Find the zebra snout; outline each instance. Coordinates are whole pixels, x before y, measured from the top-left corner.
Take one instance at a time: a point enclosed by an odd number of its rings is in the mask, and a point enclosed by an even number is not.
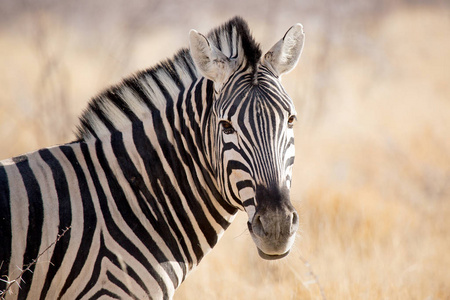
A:
[[[253,217],[251,222],[248,223],[249,230],[254,241],[258,249],[260,256],[265,259],[276,259],[286,256],[289,252],[295,238],[295,234],[299,226],[299,217],[297,212],[291,207],[287,207],[284,209],[280,209],[272,210],[264,209],[257,211]]]
[[[289,237],[293,235],[297,230],[299,226],[299,219],[298,214],[295,210],[284,214],[279,214],[275,213],[275,215],[266,211],[264,214],[256,213],[253,218],[251,225],[253,233],[261,238],[278,239],[285,237]]]

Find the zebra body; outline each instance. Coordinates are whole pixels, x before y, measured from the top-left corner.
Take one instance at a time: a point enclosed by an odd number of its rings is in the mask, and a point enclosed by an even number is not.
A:
[[[94,298],[169,299],[188,274],[215,245],[239,209],[246,211],[249,217],[248,227],[261,256],[267,260],[286,256],[293,242],[299,218],[288,200],[294,153],[292,123],[296,110],[280,84],[279,76],[293,68],[299,58],[303,44],[302,25],[296,24],[261,60],[259,47],[251,37],[246,22],[237,17],[205,36],[194,31],[190,33],[191,50],[183,49],[174,58],[124,80],[121,84],[108,89],[92,100],[82,116],[77,141],[67,144],[44,149],[0,162],[0,292],[9,289],[2,297],[9,299],[77,299]]]

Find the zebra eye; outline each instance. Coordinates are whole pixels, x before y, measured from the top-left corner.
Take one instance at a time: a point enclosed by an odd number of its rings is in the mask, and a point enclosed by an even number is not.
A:
[[[227,134],[231,134],[235,132],[234,128],[233,127],[230,122],[226,121],[221,121],[220,124],[222,128],[224,133]]]
[[[288,120],[288,127],[291,128],[293,127],[295,122],[297,119],[295,115],[291,115]]]

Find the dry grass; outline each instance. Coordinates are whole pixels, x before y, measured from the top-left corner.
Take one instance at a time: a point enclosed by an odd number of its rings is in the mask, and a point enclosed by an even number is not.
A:
[[[292,198],[301,216],[301,230],[292,253],[282,261],[268,262],[260,259],[245,226],[245,215],[239,215],[220,243],[188,278],[176,295],[177,299],[321,299],[320,285],[327,299],[450,299],[450,183],[450,61],[449,10],[443,6],[417,7],[398,7],[364,19],[353,16],[340,21],[335,16],[325,28],[318,25],[313,17],[299,17],[295,21],[303,21],[307,35],[306,47],[299,68],[284,79],[286,88],[295,100],[301,118],[296,130],[297,153]],[[40,31],[29,36],[18,35],[16,30],[0,30],[0,52],[7,60],[0,60],[0,157],[4,158],[48,145],[70,140],[77,116],[89,97],[131,71],[152,64],[187,43],[188,28],[171,29],[165,26],[158,32],[137,32],[128,46],[121,45],[120,40],[127,32],[101,38],[95,44],[82,32],[51,16],[40,14]],[[276,40],[273,36],[267,37],[267,26],[255,17],[249,20],[257,38],[266,37],[262,44],[267,48]],[[269,32],[279,35],[285,31],[284,22],[294,23],[280,17],[280,28]],[[210,21],[199,30],[206,30],[217,23]],[[30,26],[27,16],[20,23]],[[165,41],[163,49],[157,46],[161,39]],[[46,114],[50,107],[57,108]]]

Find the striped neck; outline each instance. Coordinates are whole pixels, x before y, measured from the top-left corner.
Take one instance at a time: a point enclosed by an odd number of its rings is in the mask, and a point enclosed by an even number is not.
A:
[[[218,188],[217,180],[212,167],[214,160],[210,137],[211,129],[214,125],[211,118],[214,101],[214,84],[200,75],[188,49],[182,49],[172,59],[161,63],[155,67],[138,73],[119,84],[108,89],[93,99],[81,117],[77,137],[81,145],[86,144],[91,151],[98,152],[101,147],[105,153],[105,157],[116,157],[109,167],[113,176],[128,181],[127,192],[113,194],[108,201],[115,202],[117,207],[131,197],[135,199],[135,208],[146,218],[143,222],[150,232],[155,231],[159,237],[172,236],[176,238],[165,242],[165,247],[170,250],[172,258],[164,257],[158,259],[162,264],[168,262],[181,265],[182,273],[173,285],[178,286],[190,270],[197,265],[207,252],[213,248],[236,214],[237,209],[225,200]],[[228,57],[239,60],[242,69],[255,70],[261,55],[258,46],[254,41],[245,22],[241,19],[236,18],[209,33],[208,38]],[[166,226],[160,226],[161,219]]]

